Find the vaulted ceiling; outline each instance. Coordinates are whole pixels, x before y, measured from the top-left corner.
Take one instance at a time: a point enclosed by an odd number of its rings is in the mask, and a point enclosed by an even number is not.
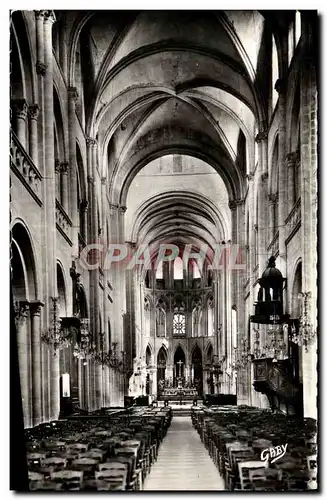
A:
[[[80,85],[84,103],[86,133],[97,137],[100,148],[100,167],[102,175],[107,178],[108,193],[113,203],[125,204],[129,188],[135,176],[145,165],[163,155],[176,154],[190,155],[209,163],[222,178],[230,199],[243,197],[246,189],[246,174],[254,155],[254,130],[266,119],[264,102],[265,82],[270,76],[265,65],[266,42],[268,37],[265,16],[257,11],[150,11],[146,12],[82,11],[81,13],[69,12],[66,17],[66,24],[71,27],[70,85]],[[189,209],[185,198],[175,194],[162,205],[160,200],[152,205],[151,236],[141,238],[151,240],[158,226],[156,212],[160,209],[163,215],[160,227],[162,235],[172,227],[177,234],[192,236],[192,226],[197,225],[197,236],[211,242],[217,236],[199,214],[193,213],[193,225],[187,216]],[[180,207],[180,215],[172,221],[167,212],[174,202]],[[149,229],[149,219],[147,214],[140,227],[141,233]]]

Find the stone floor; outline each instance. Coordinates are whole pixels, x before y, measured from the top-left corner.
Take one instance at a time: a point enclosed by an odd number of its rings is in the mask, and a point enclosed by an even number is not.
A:
[[[202,443],[198,434],[192,425],[191,417],[176,416],[173,419],[167,434],[162,443],[159,450],[158,458],[145,481],[144,488],[145,491],[152,491],[163,490],[167,491],[182,490],[192,491],[199,490],[224,490],[224,482]]]

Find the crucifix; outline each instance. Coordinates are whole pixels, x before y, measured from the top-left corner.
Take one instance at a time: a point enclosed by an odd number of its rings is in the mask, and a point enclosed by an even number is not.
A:
[[[180,377],[182,376],[182,367],[183,363],[181,360],[179,361],[175,364],[179,365],[178,372],[177,376]]]

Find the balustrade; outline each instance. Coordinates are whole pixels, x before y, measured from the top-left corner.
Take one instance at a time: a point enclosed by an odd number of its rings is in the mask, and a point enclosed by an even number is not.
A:
[[[278,254],[279,246],[279,231],[277,231],[274,236],[272,240],[269,245],[268,244],[267,250],[270,254],[276,256],[277,252]]]
[[[35,165],[32,159],[25,150],[15,133],[11,130],[10,143],[10,161],[11,169],[40,207],[42,204],[42,191],[41,186],[42,180],[42,176]]]
[[[290,238],[291,236],[300,225],[301,221],[301,198],[299,198],[294,205],[292,209],[287,217],[285,221],[287,232],[287,238]]]
[[[59,231],[68,242],[70,245],[72,244],[71,239],[71,232],[72,222],[71,220],[58,200],[56,200],[56,224],[57,228]]]

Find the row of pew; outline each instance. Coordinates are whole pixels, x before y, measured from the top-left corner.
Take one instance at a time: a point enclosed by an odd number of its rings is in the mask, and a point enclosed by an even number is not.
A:
[[[317,427],[315,419],[291,417],[252,407],[242,406],[195,407],[195,405],[192,409],[192,422],[225,482],[225,488],[229,491],[303,491],[317,489]]]
[[[171,423],[172,412],[170,407],[159,408],[153,407],[136,407],[128,410],[104,410],[90,415],[51,422],[25,431],[29,484],[29,489],[33,491],[55,491],[59,490],[70,491],[133,491],[142,490],[144,481],[157,457],[159,447]]]

